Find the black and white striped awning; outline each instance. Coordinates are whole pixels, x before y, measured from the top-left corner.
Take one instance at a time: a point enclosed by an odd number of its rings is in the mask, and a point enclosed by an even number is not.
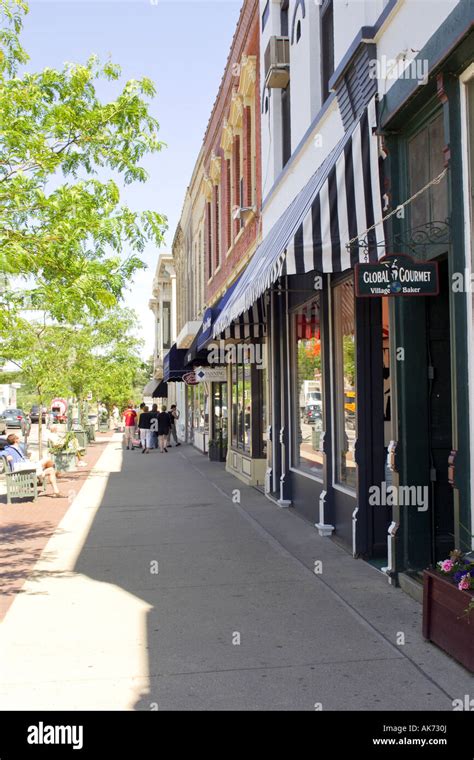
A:
[[[222,336],[226,339],[234,339],[243,340],[249,338],[255,339],[265,337],[266,333],[266,311],[265,298],[259,298],[250,308],[241,314],[223,331]]]
[[[233,323],[250,310],[263,293],[281,276],[315,271],[321,273],[341,272],[351,268],[358,262],[377,260],[385,254],[382,224],[366,235],[366,231],[382,218],[381,190],[379,176],[378,138],[372,131],[376,124],[376,104],[374,98],[354,126],[346,133],[331,151],[307,184],[294,199],[260,244],[226,305],[214,325],[214,337],[223,332]],[[362,236],[367,239],[368,247],[352,244],[349,251],[348,242]]]

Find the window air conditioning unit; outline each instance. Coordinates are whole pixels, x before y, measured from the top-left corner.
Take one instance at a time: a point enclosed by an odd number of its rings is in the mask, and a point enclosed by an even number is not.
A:
[[[285,89],[289,83],[290,77],[289,44],[289,38],[285,37],[271,36],[264,55],[265,69],[265,86],[268,88],[278,88]]]
[[[256,207],[254,206],[248,207],[244,207],[234,206],[232,210],[232,218],[235,220],[241,220],[245,222],[249,215],[256,213]]]

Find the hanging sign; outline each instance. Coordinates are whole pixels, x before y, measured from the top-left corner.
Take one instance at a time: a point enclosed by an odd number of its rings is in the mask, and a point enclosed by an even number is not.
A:
[[[391,254],[382,258],[376,263],[360,263],[355,265],[355,285],[357,297],[404,296],[434,296],[439,294],[438,262],[419,262],[406,254]]]
[[[200,367],[195,370],[195,374],[198,382],[227,382],[227,371],[226,367]]]
[[[190,372],[186,374],[182,378],[186,385],[196,385],[200,382],[197,378],[195,372]]]

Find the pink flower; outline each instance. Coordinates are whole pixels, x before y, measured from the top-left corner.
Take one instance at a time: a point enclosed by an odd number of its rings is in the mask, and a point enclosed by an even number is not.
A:
[[[448,573],[452,570],[454,564],[452,560],[448,559],[438,563],[439,566],[442,571]]]
[[[468,575],[464,575],[458,585],[458,589],[461,590],[469,590],[470,586],[470,576]]]

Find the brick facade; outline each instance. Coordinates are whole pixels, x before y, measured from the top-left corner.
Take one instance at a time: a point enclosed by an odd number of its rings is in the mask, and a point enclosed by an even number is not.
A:
[[[221,158],[220,191],[220,223],[218,227],[215,212],[218,189],[214,187],[212,220],[206,218],[206,239],[209,245],[209,224],[211,224],[213,256],[213,270],[211,278],[207,262],[205,297],[207,304],[212,304],[232,281],[241,261],[253,251],[260,229],[261,187],[260,144],[259,21],[259,0],[245,0],[234,37],[225,70],[204,139],[203,147],[205,172],[210,173],[211,158],[215,156]],[[257,61],[255,86],[251,104],[245,103],[243,107],[241,129],[234,136],[227,156],[221,145],[223,129],[231,108],[232,98],[239,85],[239,66],[244,56],[255,56]],[[256,208],[256,214],[248,219],[244,226],[239,219],[232,220],[232,207],[239,206]],[[220,267],[216,269],[216,235],[219,235]],[[241,198],[241,179],[244,187]]]

